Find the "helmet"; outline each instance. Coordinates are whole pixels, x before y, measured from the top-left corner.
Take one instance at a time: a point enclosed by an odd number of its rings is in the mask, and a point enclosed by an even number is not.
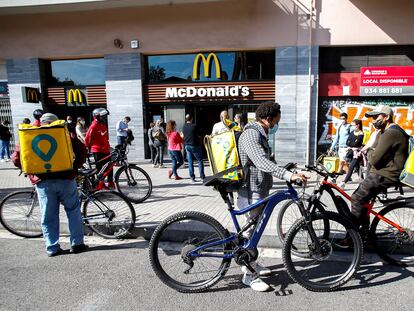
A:
[[[45,112],[41,109],[37,109],[33,111],[33,117],[36,119],[40,119],[40,118],[44,113]]]
[[[107,109],[103,108],[95,108],[92,113],[94,118],[98,120],[101,120],[109,115],[109,111]]]

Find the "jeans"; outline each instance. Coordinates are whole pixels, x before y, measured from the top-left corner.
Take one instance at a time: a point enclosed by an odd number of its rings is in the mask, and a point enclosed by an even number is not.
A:
[[[153,144],[148,144],[150,151],[151,159],[151,163],[154,164],[155,164],[155,158],[157,154],[157,153],[156,149]]]
[[[193,162],[194,158],[198,161],[198,166],[200,178],[204,179],[205,178],[203,161],[202,156],[202,152],[201,147],[197,146],[186,145],[185,148],[187,155],[189,171],[189,174],[192,179],[195,179],[194,168]]]
[[[42,227],[43,235],[45,241],[47,253],[52,254],[56,252],[60,248],[59,241],[59,206],[61,202],[64,207],[68,220],[70,235],[70,244],[75,245],[84,244],[84,237],[83,222],[80,209],[80,202],[77,191],[77,186],[74,179],[54,179],[52,180],[44,180],[36,184],[36,188],[42,215],[41,223]]]
[[[156,150],[156,154],[155,158],[154,163],[155,164],[163,165],[164,152],[165,144],[162,142],[156,140],[154,143],[154,146]]]
[[[178,168],[183,164],[183,160],[181,151],[175,151],[169,150],[169,155],[172,161],[172,172],[174,176],[178,176],[177,171]]]
[[[1,158],[2,159],[4,159],[5,154],[7,153],[7,158],[10,159],[10,141],[8,140],[0,140]]]
[[[117,136],[117,143],[118,145],[122,145],[126,142],[127,136]]]

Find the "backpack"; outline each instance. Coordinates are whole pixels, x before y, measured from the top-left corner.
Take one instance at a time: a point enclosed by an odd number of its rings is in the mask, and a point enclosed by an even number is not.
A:
[[[161,129],[158,129],[158,130],[152,133],[153,138],[154,138],[160,141],[164,141],[166,138],[165,134],[163,133]]]
[[[400,176],[400,182],[412,188],[414,188],[414,137],[410,135],[409,140],[409,150],[408,148],[409,153],[408,157],[405,163],[404,168]]]

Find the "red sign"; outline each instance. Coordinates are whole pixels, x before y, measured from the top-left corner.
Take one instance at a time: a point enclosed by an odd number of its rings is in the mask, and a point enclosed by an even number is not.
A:
[[[361,86],[414,86],[414,67],[410,66],[400,66],[396,67],[361,67],[360,71],[361,75]]]
[[[359,96],[360,77],[360,73],[356,72],[357,73],[321,73],[319,76],[319,96]]]

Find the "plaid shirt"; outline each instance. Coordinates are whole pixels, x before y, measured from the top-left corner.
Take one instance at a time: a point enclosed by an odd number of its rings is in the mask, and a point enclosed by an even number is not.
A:
[[[268,144],[268,136],[260,124],[256,122],[247,124],[244,131],[240,136],[238,143],[238,147],[241,164],[245,166],[249,160],[252,165],[250,167],[250,181],[249,183],[250,189],[243,187],[239,189],[239,195],[250,198],[252,192],[259,193],[261,197],[268,195],[273,183],[273,176],[285,180],[290,181],[292,173],[274,163],[270,159],[270,148]]]

